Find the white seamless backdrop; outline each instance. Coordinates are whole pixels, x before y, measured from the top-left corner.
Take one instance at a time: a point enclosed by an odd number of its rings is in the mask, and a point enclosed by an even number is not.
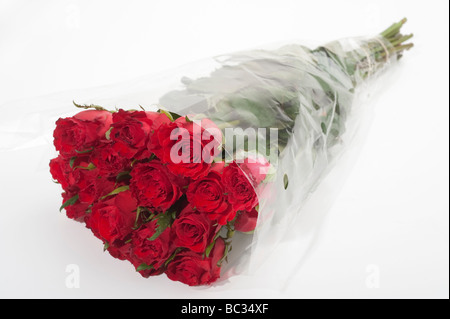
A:
[[[0,125],[0,297],[79,298],[93,297],[160,298],[449,298],[449,140],[449,82],[449,7],[448,1],[434,0],[428,2],[399,0],[235,1],[82,1],[72,0],[52,1],[0,0],[0,115],[12,116],[10,123]],[[129,265],[102,252],[102,245],[85,227],[59,213],[61,187],[52,183],[47,164],[54,155],[50,138],[52,123],[36,129],[34,117],[20,123],[22,132],[45,132],[31,143],[14,147],[22,138],[13,123],[47,99],[68,94],[50,95],[70,90],[82,92],[87,88],[125,81],[206,57],[274,42],[301,39],[325,42],[342,37],[374,34],[405,16],[409,19],[404,31],[415,33],[413,50],[408,52],[383,85],[384,92],[374,96],[373,119],[365,131],[364,143],[348,154],[310,198],[296,222],[297,233],[289,233],[275,256],[255,276],[232,278],[229,283],[211,288],[191,288],[169,280],[164,276],[143,280]],[[291,266],[292,279],[275,289],[271,284],[299,249],[305,254],[301,262]],[[310,236],[307,249],[292,246],[289,237]],[[30,101],[26,109],[15,110],[16,100]]]

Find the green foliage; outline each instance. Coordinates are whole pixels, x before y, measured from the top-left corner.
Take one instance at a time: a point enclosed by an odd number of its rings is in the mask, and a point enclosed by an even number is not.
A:
[[[147,240],[152,241],[156,239],[163,233],[166,228],[170,226],[173,220],[172,219],[172,214],[167,212],[161,214],[156,217],[157,221],[157,227],[154,234]]]
[[[78,193],[77,195],[74,196],[64,202],[60,208],[60,212],[65,208],[69,206],[74,205],[77,201],[79,197]]]

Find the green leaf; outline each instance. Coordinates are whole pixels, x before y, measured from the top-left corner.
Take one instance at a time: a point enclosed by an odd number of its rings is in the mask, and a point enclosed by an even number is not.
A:
[[[208,257],[209,257],[210,254],[212,249],[214,246],[217,239],[220,235],[221,234],[221,230],[225,228],[225,226],[222,226],[217,232],[213,238],[212,242],[208,245],[205,251],[205,256]]]
[[[71,157],[69,162],[70,168],[73,168],[74,163],[77,158],[78,157],[75,156]]]
[[[103,249],[103,251],[106,251],[109,247],[110,246],[108,242],[106,241],[105,241]]]
[[[148,217],[143,217],[144,224],[145,223],[146,223],[152,220],[153,220],[153,219],[155,216],[155,214],[147,210],[148,214],[149,213]]]
[[[152,220],[155,216],[155,214],[146,207],[140,206],[138,206],[136,210],[136,216],[133,228],[131,229],[135,230],[138,229],[141,225],[141,223],[145,223],[144,224]]]
[[[229,101],[230,105],[234,110],[234,111],[239,118],[248,123],[254,123],[258,127],[276,127],[277,123],[277,105],[278,101],[275,100],[272,93],[264,87],[249,87],[241,90],[238,94],[230,96]],[[260,106],[264,105],[264,107]]]
[[[166,228],[170,225],[172,221],[172,217],[171,213],[166,212],[161,214],[157,217],[157,223],[158,227],[156,229],[154,234],[149,238],[146,238],[150,241],[152,241],[158,238]]]
[[[222,266],[223,261],[228,261],[227,256],[228,258],[228,254],[231,250],[231,241],[225,241],[225,248],[224,253],[221,259],[218,261],[217,266],[220,267]]]
[[[129,186],[127,185],[123,186],[117,188],[108,194],[100,198],[102,200],[107,197],[118,194],[119,193],[129,190]]]
[[[110,140],[110,137],[111,131],[113,128],[114,127],[110,127],[106,132],[105,134],[105,138],[108,140]]]
[[[205,251],[205,254],[207,258],[208,258],[211,252],[211,251],[215,244],[215,240],[213,240],[207,247]]]
[[[86,167],[82,166],[76,166],[75,168],[90,170],[92,170],[96,168],[96,166],[92,163],[88,163],[90,164]]]
[[[73,102],[74,106],[76,106],[78,108],[89,109],[93,109],[98,110],[107,111],[106,109],[98,105],[91,104],[89,105],[83,105],[77,104],[74,100]]]
[[[170,114],[171,114],[173,119],[175,120],[181,117],[182,116],[178,114],[173,112],[170,112]]]
[[[220,235],[221,230],[225,227],[221,227],[217,232],[213,239],[215,241]]]
[[[185,116],[185,119],[187,123],[189,123],[193,122],[191,119],[190,120],[188,116]]]
[[[326,125],[323,121],[321,124],[321,128],[324,134],[327,134],[327,130]]]
[[[137,229],[138,222],[140,215],[141,211],[141,207],[139,205],[137,208],[136,214],[136,218],[134,224],[133,229]]]
[[[166,266],[174,259],[176,255],[182,248],[178,247],[177,247],[172,255],[166,260],[164,265]]]
[[[83,151],[81,151],[75,150],[76,153],[81,154],[85,154],[93,151],[94,149],[94,147],[91,148]]]
[[[165,114],[173,123],[174,119],[171,113],[162,109],[159,109],[158,112],[164,114]]]
[[[69,199],[64,202],[60,208],[60,212],[65,208],[68,206],[70,206],[76,203],[79,197],[78,193],[77,195],[76,195]]]
[[[148,265],[144,263],[140,264],[136,269],[136,271],[138,271],[149,270],[153,269],[153,265]]]
[[[288,175],[286,174],[285,173],[283,177],[284,189],[287,189],[289,184]]]

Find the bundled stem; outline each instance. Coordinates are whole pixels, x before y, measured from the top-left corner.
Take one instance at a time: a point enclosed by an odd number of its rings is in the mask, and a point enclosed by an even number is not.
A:
[[[404,51],[411,49],[413,47],[413,43],[407,43],[413,36],[413,34],[402,34],[401,29],[408,20],[405,18],[400,21],[391,25],[391,26],[379,34],[379,36],[368,40],[365,44],[362,45],[365,49],[362,54],[358,49],[352,52],[346,52],[342,58],[346,63],[344,63],[347,73],[352,76],[356,74],[358,76],[363,80],[383,69],[386,64],[388,64],[392,56],[399,60],[402,56]],[[354,83],[355,87],[359,84],[357,77]],[[370,51],[370,56],[366,54]]]
[[[390,54],[396,53],[399,59],[401,57],[403,52],[412,48],[414,43],[404,43],[413,37],[413,34],[404,35],[400,32],[403,25],[407,22],[406,17],[400,21],[392,25],[384,31],[379,34],[384,37],[392,46],[389,50],[390,50]]]

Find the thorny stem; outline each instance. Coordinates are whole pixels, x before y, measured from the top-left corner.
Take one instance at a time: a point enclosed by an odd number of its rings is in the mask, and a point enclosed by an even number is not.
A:
[[[75,107],[76,106],[78,108],[88,109],[92,109],[104,111],[109,111],[104,108],[100,106],[92,104],[90,105],[82,105],[78,104],[74,101],[72,101]]]

